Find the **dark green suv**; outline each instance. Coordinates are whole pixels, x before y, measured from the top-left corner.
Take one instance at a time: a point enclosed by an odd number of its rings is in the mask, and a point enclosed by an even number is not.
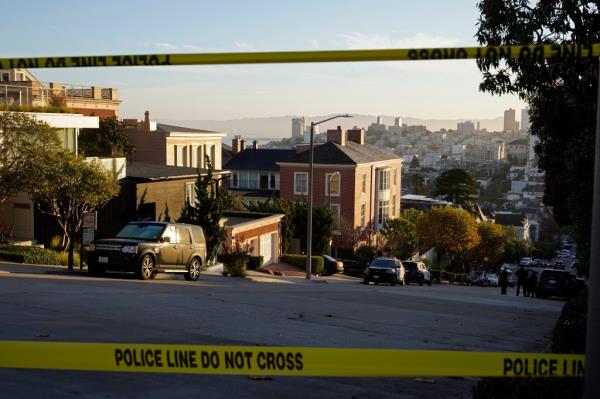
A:
[[[186,280],[194,281],[198,279],[206,259],[206,246],[203,231],[199,226],[185,224],[151,221],[153,222],[132,222],[128,224],[119,232],[115,238],[94,240],[90,246],[90,251],[88,257],[88,270],[91,275],[97,276],[102,275],[106,271],[116,271],[133,272],[141,279],[146,280],[154,277],[158,272],[183,273]]]

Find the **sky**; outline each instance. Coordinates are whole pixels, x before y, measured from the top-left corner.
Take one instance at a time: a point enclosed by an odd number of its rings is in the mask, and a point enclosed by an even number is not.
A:
[[[209,52],[311,50],[462,46],[477,45],[475,36],[478,13],[475,0],[431,1],[421,2],[371,0],[233,1],[128,0],[93,2],[52,0],[45,2],[8,3],[3,5],[0,37],[12,39],[3,41],[0,57],[7,57]],[[321,115],[333,113],[351,113],[406,116],[430,119],[468,118],[494,118],[510,107],[520,109],[526,105],[515,96],[496,96],[480,93],[478,87],[481,77],[474,60],[453,61],[387,62],[157,67],[32,70],[39,80],[117,88],[122,101],[120,116],[142,118],[145,110],[150,110],[153,119],[226,119],[290,115]]]

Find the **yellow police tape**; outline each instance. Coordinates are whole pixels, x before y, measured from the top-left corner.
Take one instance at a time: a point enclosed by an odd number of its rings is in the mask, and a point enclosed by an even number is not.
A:
[[[11,368],[98,371],[205,374],[310,376],[333,377],[584,377],[584,356],[560,354],[408,350],[243,346],[209,346],[154,344],[0,341],[0,368]]]
[[[13,58],[0,58],[0,69],[13,68],[54,68],[77,67],[114,67],[137,66],[176,65],[231,64],[289,63],[326,62],[387,61],[416,60],[438,60],[483,58],[492,59],[525,58],[542,59],[556,57],[572,57],[583,58],[600,56],[600,43],[588,44],[526,45],[513,45],[478,47],[432,48],[360,50],[302,51],[278,52],[197,53],[84,56],[64,56]]]

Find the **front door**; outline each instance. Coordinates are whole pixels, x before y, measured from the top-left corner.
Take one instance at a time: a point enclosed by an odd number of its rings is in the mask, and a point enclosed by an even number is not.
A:
[[[267,264],[271,262],[272,258],[272,245],[271,234],[265,234],[260,237],[260,255],[263,256],[263,264]]]
[[[161,244],[160,249],[158,256],[158,262],[161,267],[176,267],[178,259],[178,255],[179,249],[177,232],[175,226],[169,224],[165,229],[163,236],[163,240],[167,239],[169,242],[165,241]]]

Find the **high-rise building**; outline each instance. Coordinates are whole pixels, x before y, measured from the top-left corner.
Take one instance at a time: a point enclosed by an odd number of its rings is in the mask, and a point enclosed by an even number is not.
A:
[[[395,120],[394,126],[396,126],[401,127],[402,125],[402,121],[401,117],[396,117]]]
[[[304,135],[306,127],[305,119],[304,117],[301,117],[297,118],[292,118],[292,138],[304,138]]]
[[[475,125],[470,121],[466,121],[461,123],[462,122],[457,123],[457,133],[462,134],[470,134],[474,132],[475,130]]]
[[[504,111],[504,124],[503,131],[506,132],[517,133],[516,126],[515,121],[516,123],[516,113],[514,109],[510,108],[510,109]]]
[[[527,133],[528,132],[530,127],[529,114],[529,109],[528,107],[521,110],[521,123],[520,123],[522,131]]]
[[[379,125],[383,125],[383,120],[382,116],[378,116],[377,119],[377,124]]]

